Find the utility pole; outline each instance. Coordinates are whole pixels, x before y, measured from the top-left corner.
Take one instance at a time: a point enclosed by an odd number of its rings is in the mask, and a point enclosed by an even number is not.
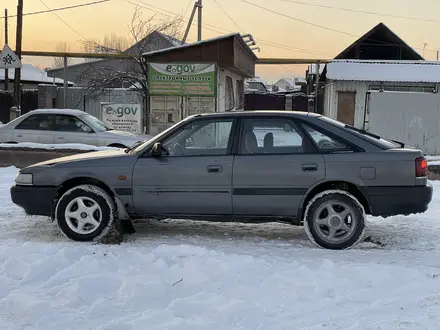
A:
[[[5,19],[5,44],[8,44],[8,11],[9,10],[5,9],[5,15],[4,13]],[[4,87],[5,91],[8,91],[9,89],[9,70],[7,69],[5,69],[5,74]]]
[[[201,41],[202,39],[202,8],[203,8],[202,4],[202,0],[198,0],[198,41]]]
[[[197,10],[198,6],[198,2],[196,2],[193,7],[193,9],[190,18],[188,22],[188,24],[186,28],[184,36],[181,42],[181,46],[182,45],[185,43],[189,33],[191,26],[192,25],[196,10]]]
[[[16,52],[17,57],[21,60],[22,43],[23,19],[23,0],[18,0],[17,11],[17,21],[16,44]],[[15,68],[14,85],[14,105],[18,108],[20,108],[21,94],[20,84],[21,80],[21,68]]]

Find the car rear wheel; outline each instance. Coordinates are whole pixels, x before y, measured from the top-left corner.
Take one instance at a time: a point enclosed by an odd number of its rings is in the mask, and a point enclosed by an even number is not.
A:
[[[307,206],[304,217],[304,224],[307,235],[311,241],[320,247],[335,250],[340,250],[350,248],[356,245],[363,239],[365,231],[365,221],[366,215],[363,207],[357,199],[347,192],[339,190],[329,190],[314,196]]]
[[[58,201],[55,210],[55,216],[58,226],[65,236],[76,241],[93,241],[98,240],[106,235],[117,217],[116,206],[112,197],[102,188],[92,185],[78,185],[64,193]]]

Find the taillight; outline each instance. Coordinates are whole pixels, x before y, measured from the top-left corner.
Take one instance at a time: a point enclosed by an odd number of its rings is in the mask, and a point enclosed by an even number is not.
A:
[[[424,157],[420,157],[415,160],[415,169],[416,177],[426,177],[428,174],[428,165],[427,161]]]

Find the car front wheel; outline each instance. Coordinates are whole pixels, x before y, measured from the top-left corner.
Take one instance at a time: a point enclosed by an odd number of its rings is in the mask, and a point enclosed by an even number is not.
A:
[[[102,188],[92,185],[78,185],[64,193],[58,201],[55,210],[55,216],[58,226],[65,236],[76,241],[93,241],[98,240],[106,235],[116,218],[116,206],[111,196]]]
[[[347,192],[339,190],[329,190],[314,196],[307,206],[304,217],[304,224],[307,235],[311,241],[320,247],[335,250],[340,250],[350,248],[356,245],[363,239],[365,231],[365,221],[366,215],[363,207],[356,198]]]

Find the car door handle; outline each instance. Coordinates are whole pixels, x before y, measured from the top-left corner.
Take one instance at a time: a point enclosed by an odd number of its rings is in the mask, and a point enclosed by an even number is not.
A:
[[[302,171],[307,172],[317,171],[318,169],[318,165],[316,164],[303,164],[302,167]]]
[[[208,173],[221,173],[223,171],[223,167],[220,165],[209,165],[207,168]]]
[[[57,137],[57,139],[65,140],[64,139],[64,137]]]
[[[17,137],[24,137],[20,134],[18,134]]]

